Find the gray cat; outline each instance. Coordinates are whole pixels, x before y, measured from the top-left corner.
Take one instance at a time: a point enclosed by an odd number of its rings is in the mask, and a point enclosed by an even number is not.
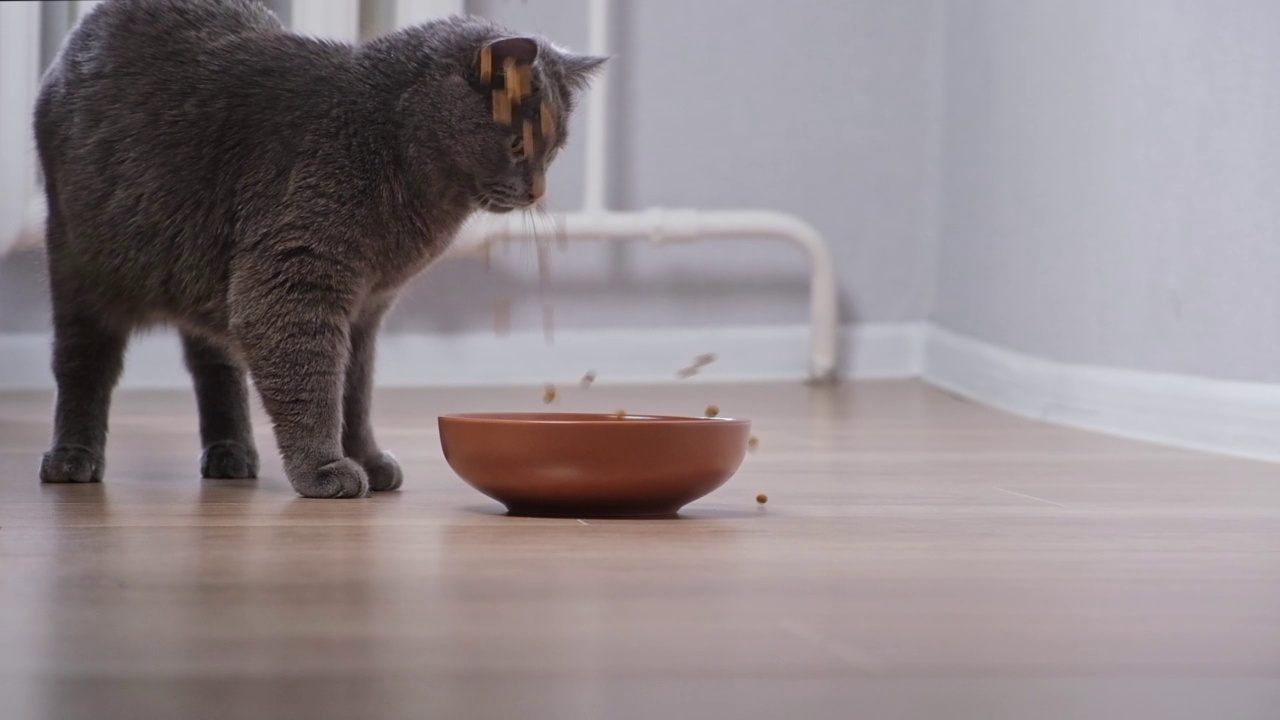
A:
[[[605,59],[568,53],[538,38],[515,36],[477,19],[448,19],[406,29],[357,46],[296,36],[255,0],[105,0],[72,31],[43,81],[34,121],[48,204],[47,248],[55,332],[53,367],[58,387],[52,448],[42,459],[43,482],[93,482],[102,480],[109,403],[130,334],[138,327],[165,322],[178,326],[199,406],[204,478],[255,478],[258,462],[249,421],[246,369],[270,414],[290,482],[305,497],[354,497],[399,487],[404,476],[396,460],[377,446],[368,420],[375,340],[380,321],[402,285],[443,253],[465,218],[478,210],[502,212],[529,207],[542,192],[542,174],[567,137],[565,124],[579,94]],[[525,105],[542,109],[537,148],[529,145],[529,122],[496,118],[501,74],[522,62]]]

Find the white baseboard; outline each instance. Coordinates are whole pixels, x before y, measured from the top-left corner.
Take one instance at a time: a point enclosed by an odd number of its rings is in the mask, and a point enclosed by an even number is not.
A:
[[[675,372],[698,354],[713,352],[719,357],[698,379],[709,381],[804,381],[808,366],[808,327],[803,325],[757,327],[569,330],[557,334],[549,345],[541,333],[518,333],[502,338],[489,333],[446,335],[385,334],[379,341],[377,383],[386,386],[478,386],[575,382],[588,370],[594,369],[602,382],[648,383],[674,380]],[[842,330],[843,377],[858,379],[912,378],[919,375],[925,327],[917,323],[853,325]],[[172,333],[160,332],[135,337],[131,342],[121,388],[185,388],[191,385],[183,365],[178,341]],[[51,338],[45,334],[0,334],[0,389],[52,388],[49,366]]]
[[[850,326],[842,329],[843,377],[853,379],[917,378],[980,402],[1038,420],[1169,445],[1270,461],[1280,461],[1280,385],[1223,381],[1205,378],[1059,363],[1021,354],[918,322]],[[572,330],[559,333],[551,345],[538,333],[520,333],[500,338],[488,333],[452,335],[385,335],[380,342],[377,383],[397,387],[430,386],[530,385],[576,382],[589,368],[605,383],[648,383],[674,381],[674,372],[700,353],[715,352],[719,357],[697,381],[803,381],[808,365],[806,325],[760,327]],[[135,337],[131,343],[122,388],[190,388],[176,338],[168,332]],[[0,389],[51,389],[49,361],[50,336],[43,334],[0,334]]]
[[[988,405],[1047,422],[1168,445],[1268,461],[1280,461],[1280,385],[1226,381],[1190,376],[1077,365],[1048,361],[968,338],[933,326],[927,332],[923,376],[927,382]]]

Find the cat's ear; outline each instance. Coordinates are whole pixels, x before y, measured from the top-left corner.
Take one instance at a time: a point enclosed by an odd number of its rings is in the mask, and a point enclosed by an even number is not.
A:
[[[561,60],[564,80],[574,91],[581,91],[588,86],[592,78],[603,69],[610,58],[590,55],[582,55],[571,53],[562,53]]]
[[[517,36],[498,38],[487,43],[480,49],[478,59],[480,79],[482,83],[488,84],[494,72],[503,67],[505,62],[509,60],[519,64],[530,65],[537,59],[539,48],[537,41],[531,37]]]

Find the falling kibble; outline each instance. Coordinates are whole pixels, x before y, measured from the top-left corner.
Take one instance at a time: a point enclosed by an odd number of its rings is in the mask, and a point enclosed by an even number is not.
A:
[[[714,418],[718,416],[720,412],[719,407],[715,405],[708,405],[705,410],[704,417],[710,418]]]
[[[511,109],[509,95],[503,91],[495,88],[492,92],[493,117],[495,121],[505,125],[511,125]]]
[[[503,60],[503,77],[505,96],[509,107],[513,100],[518,100],[519,80],[516,70],[516,59],[509,57]],[[511,123],[508,119],[507,124]]]
[[[627,418],[627,413],[624,409],[619,409],[614,412],[614,418],[621,420]]]
[[[550,404],[556,401],[558,394],[556,387],[552,384],[545,385],[543,399],[544,404]]]
[[[543,331],[545,342],[549,345],[554,342],[554,310],[552,305],[548,304],[544,304],[542,309]]]
[[[756,499],[757,503],[762,505],[767,503],[768,499],[767,495],[763,494],[757,494]]]
[[[514,106],[519,106],[524,98],[530,95],[532,86],[531,69],[527,64],[521,63],[517,65],[514,60],[507,60],[512,64],[508,66],[504,64],[504,68],[510,66],[510,73],[504,81],[508,83],[508,92]]]
[[[555,132],[555,118],[549,105],[544,102],[541,106],[540,111],[540,129],[545,143],[550,145],[553,141]]]
[[[594,370],[589,370],[582,378],[580,381],[580,386],[585,389],[590,387],[596,379],[596,374]]]
[[[494,330],[496,335],[501,336],[505,336],[509,334],[511,329],[512,302],[509,297],[502,297],[497,300],[495,304],[494,321]]]
[[[755,435],[751,435],[748,440],[747,446],[749,451],[754,452],[759,448],[759,440]]]
[[[531,192],[534,197],[540,199],[545,195],[545,174],[541,172],[535,172],[532,178],[532,185]]]
[[[490,84],[492,77],[492,69],[493,65],[492,60],[492,49],[486,46],[481,50],[480,57],[480,81],[486,85]]]
[[[717,357],[716,353],[706,353],[695,356],[690,365],[677,371],[677,378],[683,380],[699,374],[702,368],[716,361]]]
[[[546,239],[536,236],[534,241],[538,268],[538,280],[540,292],[545,298],[551,277],[551,262]],[[544,339],[548,346],[554,342],[554,310],[551,304],[544,302],[542,309],[542,319]]]
[[[524,153],[527,158],[532,159],[535,153],[536,147],[533,131],[533,125],[531,121],[525,120],[523,124],[522,142]]]

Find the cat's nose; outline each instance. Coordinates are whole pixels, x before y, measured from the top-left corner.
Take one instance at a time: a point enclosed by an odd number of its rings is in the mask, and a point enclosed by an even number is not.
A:
[[[541,199],[545,193],[545,176],[541,173],[535,173],[529,188],[528,197],[530,203],[535,202]]]

